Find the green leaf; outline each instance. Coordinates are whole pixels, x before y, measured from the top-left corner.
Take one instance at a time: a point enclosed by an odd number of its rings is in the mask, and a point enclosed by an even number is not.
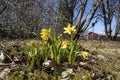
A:
[[[34,55],[37,55],[37,48],[34,48]]]
[[[72,56],[74,49],[74,45],[72,45],[70,51],[69,56],[68,60],[69,58],[70,64],[72,60]]]

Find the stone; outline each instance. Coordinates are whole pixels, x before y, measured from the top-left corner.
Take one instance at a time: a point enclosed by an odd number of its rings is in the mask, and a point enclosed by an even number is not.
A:
[[[0,52],[0,62],[3,62],[5,58],[4,54],[1,50]]]
[[[97,58],[100,60],[107,60],[106,57],[105,57],[102,55],[97,55]]]
[[[0,78],[3,79],[4,79],[5,75],[6,77],[7,75],[10,71],[10,69],[8,68],[4,68],[0,73]]]
[[[73,72],[73,68],[66,68],[66,71],[70,74],[74,73]]]
[[[44,64],[41,64],[45,67],[51,66],[50,65],[52,61],[50,60],[48,60],[42,63]]]
[[[69,74],[67,71],[63,71],[61,74],[61,80],[68,80]]]
[[[88,63],[83,62],[78,63],[82,66],[88,65],[86,64]]]

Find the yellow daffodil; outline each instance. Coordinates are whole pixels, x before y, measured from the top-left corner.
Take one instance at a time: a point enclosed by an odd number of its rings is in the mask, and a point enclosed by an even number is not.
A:
[[[70,22],[67,27],[63,29],[65,30],[64,33],[66,33],[70,34],[76,31],[75,26],[71,26]]]
[[[47,29],[42,29],[41,33],[41,37],[43,40],[47,40],[48,36],[48,35],[51,31],[51,28]]]
[[[82,52],[81,53],[81,54],[85,60],[89,55],[89,53],[84,51]]]
[[[47,34],[48,34],[49,30],[47,29],[42,29],[41,33],[42,35]]]
[[[61,48],[64,49],[68,47],[68,45],[67,41],[63,41],[61,45]]]
[[[42,36],[41,34],[41,38],[44,40],[47,40],[48,36],[47,34],[43,34]]]
[[[34,41],[32,41],[30,42],[33,47],[37,46],[36,45]]]

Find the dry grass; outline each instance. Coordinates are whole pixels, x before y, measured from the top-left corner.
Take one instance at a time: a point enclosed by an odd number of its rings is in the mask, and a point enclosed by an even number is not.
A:
[[[99,73],[99,69],[101,72],[101,70],[106,72],[109,78],[110,76],[112,79],[113,80],[120,80],[120,75],[119,77],[120,73],[120,42],[118,41],[119,42],[109,41],[88,41],[82,40],[78,42],[78,45],[80,45],[86,50],[90,51],[90,53],[96,52],[96,55],[103,55],[106,59],[105,61],[99,60],[97,61],[97,65],[92,65],[92,67],[94,67]],[[29,40],[23,40],[25,41],[18,40],[14,40],[16,41],[4,41],[0,42],[0,49],[4,49],[4,50],[9,48],[10,49],[14,48],[11,46],[18,45],[20,46],[29,45]],[[90,76],[93,75],[94,72],[95,74],[94,70],[88,71],[89,70],[84,70],[84,68],[81,72],[71,79],[72,80],[79,80],[83,78],[85,78],[82,80],[91,80]],[[46,80],[49,76],[49,75],[43,72],[45,74],[41,74],[41,73],[42,72],[38,71],[34,74],[36,74],[34,77],[34,78],[39,79],[40,77]],[[11,79],[16,79],[16,76],[14,76],[17,75],[19,76],[17,77],[21,77],[23,75],[18,75],[19,73],[20,72],[17,72],[13,74],[15,74],[16,75],[11,75],[12,76]],[[50,74],[50,78],[51,80],[53,79],[51,75]],[[38,42],[37,40],[34,41]],[[20,79],[22,80],[22,78]]]
[[[84,46],[82,47],[84,48],[91,51],[91,52],[95,52],[93,51],[97,52],[98,55],[102,55],[106,57],[105,58],[108,60],[104,61],[100,61],[98,66],[102,68],[100,69],[106,70],[104,71],[110,72],[114,75],[115,79],[112,80],[119,80],[120,78],[119,74],[120,76],[120,41],[114,42],[116,41],[80,41],[80,45]]]

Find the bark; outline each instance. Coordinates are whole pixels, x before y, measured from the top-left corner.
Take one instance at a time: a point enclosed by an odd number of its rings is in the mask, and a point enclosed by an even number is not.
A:
[[[80,33],[84,33],[82,31],[80,32],[82,25],[83,27],[86,21],[85,19],[81,24],[81,26],[80,24],[73,38],[73,40],[78,40],[80,35]]]
[[[113,40],[117,40],[117,36],[120,32],[120,25],[119,18],[120,20],[120,15],[118,15],[117,18],[117,24],[115,29],[115,33],[113,39]]]
[[[112,20],[111,15],[112,17],[111,13],[112,15],[110,8],[110,7],[109,3],[110,5],[109,0],[107,0],[107,5],[108,15],[108,19],[106,19],[107,21],[107,26],[108,30],[107,28],[107,33],[108,37],[107,35],[108,39],[112,40],[112,37],[111,32],[112,34],[111,25],[111,18]]]
[[[0,14],[1,14],[6,10],[7,6],[8,5],[4,2],[6,1],[0,1]]]
[[[105,15],[106,15],[106,12],[104,3],[102,1],[102,10],[104,22],[105,30],[106,38],[108,36],[107,31],[107,24],[106,19],[107,19]]]

